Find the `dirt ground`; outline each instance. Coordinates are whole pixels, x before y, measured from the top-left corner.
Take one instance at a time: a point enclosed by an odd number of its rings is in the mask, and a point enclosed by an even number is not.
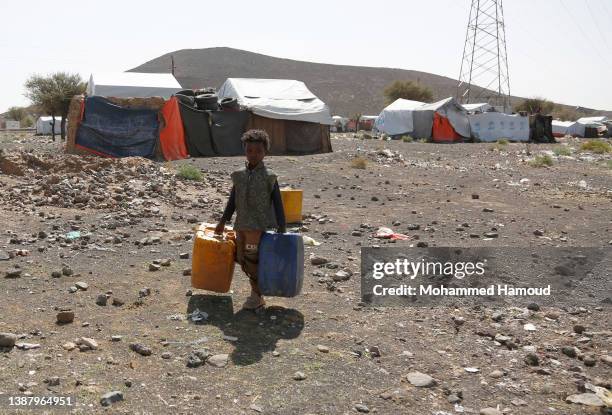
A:
[[[363,139],[338,134],[332,138],[333,153],[308,156],[268,157],[265,163],[278,174],[280,184],[303,188],[305,221],[299,231],[322,244],[307,247],[303,293],[295,298],[267,298],[267,310],[258,314],[240,309],[250,284],[237,267],[230,294],[220,295],[190,288],[190,276],[193,227],[200,222],[215,222],[222,210],[229,191],[229,173],[243,164],[242,158],[200,158],[166,163],[95,165],[84,166],[63,157],[60,143],[23,134],[0,137],[0,149],[14,157],[23,175],[0,173],[0,332],[16,334],[18,346],[0,352],[0,413],[21,413],[8,404],[10,396],[73,396],[77,405],[53,413],[195,414],[347,414],[358,413],[439,415],[460,414],[598,414],[607,411],[599,407],[567,402],[566,397],[599,388],[610,389],[612,356],[609,279],[598,306],[532,309],[470,306],[417,308],[364,306],[360,299],[360,247],[393,243],[372,237],[381,225],[412,237],[391,245],[466,246],[612,246],[612,156],[579,151],[580,141],[568,138],[557,144],[441,144]],[[228,358],[225,367],[215,367],[211,361],[193,369],[185,364],[195,349]],[[195,165],[204,175],[200,183],[174,175],[183,164]],[[415,387],[407,375],[417,371],[433,377],[430,387]],[[551,151],[552,167],[533,167],[529,159]],[[84,337],[98,342],[94,350],[71,349],[70,343]],[[73,323],[57,325],[56,314],[64,307],[75,312]],[[109,392],[122,391],[123,400],[102,407],[100,397]],[[198,309],[209,314],[203,325],[191,322],[188,314]],[[152,353],[145,357],[130,349],[133,342],[146,346]],[[334,281],[333,275],[341,269],[353,274],[347,281]],[[328,265],[311,265],[310,254],[329,259]],[[96,304],[100,294],[108,296],[107,306]],[[38,158],[38,162],[19,152],[25,149]],[[528,322],[536,326],[535,332],[523,329]],[[537,355],[537,367],[525,362]],[[556,156],[563,146],[570,156]],[[67,233],[81,232],[73,241]],[[465,322],[456,330],[457,318]]]

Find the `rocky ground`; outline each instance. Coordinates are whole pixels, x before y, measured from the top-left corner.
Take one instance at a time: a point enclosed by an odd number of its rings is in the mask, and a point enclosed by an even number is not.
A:
[[[191,249],[194,225],[219,218],[229,191],[229,173],[242,164],[241,158],[200,159],[161,163],[137,159],[111,160],[64,155],[60,143],[22,133],[0,136],[0,295],[0,414],[18,412],[8,404],[10,396],[72,396],[77,405],[54,413],[99,413],[342,414],[361,413],[443,415],[456,414],[597,414],[609,412],[612,358],[609,290],[597,293],[598,304],[550,307],[531,304],[528,308],[471,306],[418,308],[368,307],[360,302],[360,247],[373,245],[466,246],[612,246],[612,156],[581,152],[579,140],[567,139],[556,145],[502,144],[435,145],[426,143],[361,139],[339,134],[332,139],[333,154],[268,158],[267,165],[279,174],[280,183],[304,189],[304,224],[296,230],[322,244],[307,246],[303,294],[293,299],[269,298],[267,310],[257,314],[240,309],[249,289],[246,277],[237,269],[230,294],[218,295],[190,288]],[[183,163],[195,166],[204,173],[201,181],[186,180],[176,174]],[[410,240],[392,241],[373,237],[381,226],[409,236]],[[549,167],[534,167],[530,159],[548,153],[554,163]]]

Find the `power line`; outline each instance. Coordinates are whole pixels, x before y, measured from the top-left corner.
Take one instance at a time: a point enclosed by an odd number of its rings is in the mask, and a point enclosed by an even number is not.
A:
[[[607,48],[610,49],[610,46],[607,41],[594,14],[588,1],[586,0],[585,1],[585,5],[586,3],[589,12],[603,40],[606,45]]]

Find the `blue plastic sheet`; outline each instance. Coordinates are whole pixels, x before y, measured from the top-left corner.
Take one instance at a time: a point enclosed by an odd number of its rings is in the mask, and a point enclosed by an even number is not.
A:
[[[154,157],[159,135],[159,124],[157,111],[146,109],[135,109],[125,108],[114,104],[102,97],[95,96],[86,98],[84,116],[76,135],[76,145],[101,155],[117,157],[139,156],[149,158]]]

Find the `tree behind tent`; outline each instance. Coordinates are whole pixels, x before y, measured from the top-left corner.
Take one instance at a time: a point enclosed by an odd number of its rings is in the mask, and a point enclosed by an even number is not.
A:
[[[385,88],[384,93],[385,98],[388,105],[400,98],[404,99],[430,103],[433,99],[433,92],[427,87],[411,81],[396,81]]]

